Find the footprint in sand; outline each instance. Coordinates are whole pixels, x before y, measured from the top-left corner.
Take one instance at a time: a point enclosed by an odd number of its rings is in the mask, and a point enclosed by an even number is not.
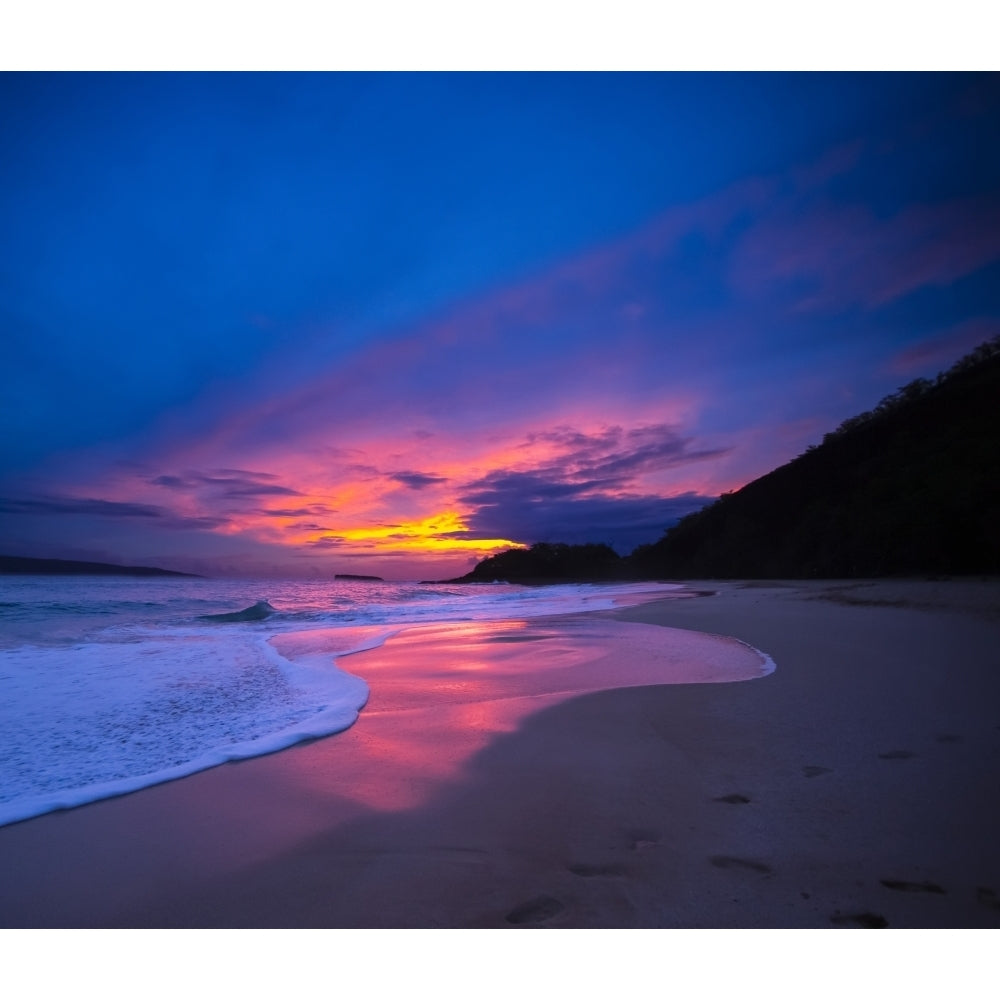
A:
[[[910,750],[901,749],[878,754],[880,759],[908,759],[916,756],[916,754]]]
[[[557,915],[565,909],[564,903],[550,896],[543,895],[534,898],[521,904],[508,913],[505,918],[508,923],[516,925],[541,923]]]
[[[1000,910],[1000,899],[997,894],[993,889],[986,887],[977,887],[977,902],[992,909]]]
[[[737,868],[741,868],[754,871],[765,875],[773,873],[773,869],[769,866],[761,862],[729,856],[714,856],[709,859],[711,864],[716,867],[724,869]]]
[[[857,926],[865,928],[885,928],[889,926],[887,920],[881,915],[869,912],[854,914],[836,914],[829,919],[833,924],[839,926]]]
[[[567,870],[573,874],[582,877],[610,877],[624,875],[626,872],[625,866],[618,864],[595,864],[580,863],[567,865]]]
[[[733,793],[716,798],[713,801],[731,804],[747,804],[751,802],[750,798],[738,793]]]
[[[805,777],[810,778],[832,772],[832,769],[826,767],[814,765],[803,766],[803,773]]]
[[[629,841],[630,849],[634,851],[643,851],[656,847],[659,842],[660,835],[658,831],[646,828],[632,829],[626,833],[626,837]]]
[[[944,894],[945,890],[937,884],[928,881],[920,882],[907,881],[903,880],[883,879],[879,881],[884,886],[895,891],[908,892],[918,892],[938,894]]]

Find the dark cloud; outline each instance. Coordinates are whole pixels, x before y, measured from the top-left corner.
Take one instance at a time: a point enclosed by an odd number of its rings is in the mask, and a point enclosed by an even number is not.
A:
[[[20,499],[0,498],[0,513],[33,515],[94,516],[112,519],[145,519],[155,522],[157,527],[176,530],[211,530],[230,523],[226,516],[211,516],[185,517],[153,505],[88,498],[60,497],[34,497]]]
[[[337,513],[336,509],[320,504],[314,504],[296,508],[258,509],[252,512],[258,515],[269,517],[312,517],[328,515]]]
[[[340,536],[326,535],[318,539],[313,540],[307,543],[313,548],[324,549],[340,548],[349,545],[348,540]]]
[[[611,497],[607,496],[573,497],[555,497],[529,489],[519,496],[508,482],[506,490],[495,494],[493,503],[487,502],[485,493],[479,507],[467,520],[471,537],[504,538],[530,543],[542,541],[577,543],[608,543],[623,555],[641,544],[656,541],[665,530],[685,515],[701,508],[716,498],[690,493],[670,498],[650,496]]]
[[[218,470],[212,474],[189,472],[183,476],[171,475],[160,475],[150,480],[151,484],[175,490],[194,491],[208,487],[217,491],[216,495],[224,499],[239,499],[258,496],[302,496],[301,492],[288,487],[278,485],[272,481],[278,478],[272,474],[251,472],[240,470]]]
[[[525,499],[536,501],[549,501],[574,497],[612,486],[613,482],[597,482],[590,480],[579,482],[554,481],[538,473],[497,471],[469,484],[469,491],[459,497],[465,503],[492,505]]]
[[[616,426],[588,434],[567,426],[529,435],[526,443],[554,445],[554,454],[534,468],[525,470],[498,469],[468,484],[459,498],[476,509],[466,522],[473,537],[504,538],[531,543],[541,541],[580,543],[607,542],[621,552],[631,551],[636,545],[654,541],[678,519],[710,502],[714,497],[690,493],[668,498],[649,494],[636,484],[639,476],[727,454],[730,448],[698,448],[690,437],[682,437],[671,425],[657,424],[626,429]]]
[[[592,475],[600,477],[631,477],[639,473],[678,466],[724,456],[730,452],[730,448],[696,449],[690,447],[690,440],[673,436],[664,440],[639,444],[631,451],[607,457],[594,463],[588,471]]]
[[[260,496],[299,496],[303,495],[300,491],[287,487],[277,485],[255,484],[244,484],[230,487],[222,491],[222,496],[226,498],[240,498]]]
[[[624,553],[655,539],[684,516],[712,501],[714,497],[690,493],[668,498],[648,494],[636,485],[639,476],[727,454],[729,448],[702,448],[667,424],[651,424],[632,428],[608,427],[596,433],[586,433],[567,426],[528,435],[528,445],[547,444],[554,446],[554,455],[530,470],[498,469],[468,484],[459,499],[477,509],[467,518],[470,538],[506,538],[522,542],[605,542]]]
[[[161,508],[140,503],[109,501],[98,499],[62,497],[42,497],[26,499],[16,499],[0,498],[0,513],[37,514],[56,514],[85,515],[120,518],[164,518],[168,514]]]
[[[546,442],[557,446],[558,453],[555,459],[537,470],[550,479],[590,480],[604,488],[625,487],[636,475],[723,456],[731,450],[727,448],[694,448],[692,438],[681,436],[673,425],[655,424],[625,429],[615,426],[590,435],[568,427],[528,435],[528,443]]]
[[[390,479],[412,489],[419,490],[435,484],[443,483],[447,481],[445,477],[424,473],[410,471],[396,473],[389,476]]]
[[[225,516],[206,516],[189,517],[167,514],[158,522],[158,526],[176,530],[194,530],[209,531],[230,524],[232,520]]]
[[[277,480],[279,477],[275,474],[263,472],[257,472],[248,470],[223,468],[214,471],[213,475],[220,477],[230,477],[242,479],[270,481]]]

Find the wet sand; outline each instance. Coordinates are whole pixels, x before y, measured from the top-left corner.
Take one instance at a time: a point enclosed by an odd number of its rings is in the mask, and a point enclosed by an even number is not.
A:
[[[345,659],[343,666],[369,680],[373,699],[351,731],[264,758],[227,765],[167,785],[0,829],[3,876],[0,922],[5,927],[827,927],[1000,927],[1000,586],[997,582],[755,583],[710,584],[718,594],[522,626],[410,630],[379,649]],[[760,661],[735,643],[681,634],[673,665],[649,633],[663,626],[742,639],[772,656],[777,672],[731,683],[653,684],[699,658],[703,681],[719,681],[742,649],[746,677],[759,673]],[[421,661],[417,688],[404,666]]]

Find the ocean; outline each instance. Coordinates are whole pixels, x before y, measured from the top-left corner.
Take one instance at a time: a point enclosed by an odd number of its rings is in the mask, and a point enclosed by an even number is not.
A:
[[[396,583],[344,580],[318,582],[152,577],[0,576],[0,825],[129,792],[233,760],[270,753],[308,739],[335,734],[354,724],[370,695],[366,682],[343,668],[349,654],[376,647],[409,625],[518,619],[612,608],[678,593],[682,588],[667,584],[563,585],[540,587]],[[302,653],[290,659],[278,654],[270,638],[322,629],[322,643],[301,643]]]

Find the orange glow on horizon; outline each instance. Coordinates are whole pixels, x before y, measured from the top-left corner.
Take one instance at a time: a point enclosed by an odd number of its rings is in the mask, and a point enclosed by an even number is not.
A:
[[[479,539],[454,537],[468,529],[461,516],[453,511],[446,511],[440,514],[419,520],[387,525],[378,525],[344,529],[334,533],[320,533],[304,540],[310,543],[320,542],[327,539],[361,542],[383,542],[390,543],[387,547],[397,550],[429,553],[440,553],[452,551],[484,551],[505,548],[524,548],[523,544],[507,539]]]
[[[506,549],[526,547],[522,542],[504,538],[461,537],[470,531],[462,515],[451,509],[427,517],[385,523],[383,513],[381,521],[368,511],[351,511],[350,521],[344,526],[333,524],[323,527],[303,524],[301,515],[247,514],[219,529],[227,534],[248,533],[266,541],[289,547],[312,547],[318,552],[327,549],[346,556],[353,551],[370,551],[375,548],[385,555],[404,553],[420,555],[477,554],[485,555]],[[321,506],[330,501],[330,497],[310,496],[303,498],[305,505]]]
[[[599,419],[577,406],[566,406],[547,420],[515,418],[484,433],[473,427],[396,427],[388,434],[373,426],[358,429],[348,449],[332,444],[322,418],[306,423],[297,439],[256,445],[248,442],[217,460],[209,470],[198,470],[199,449],[172,452],[167,466],[158,455],[157,467],[167,473],[157,477],[126,472],[100,485],[103,495],[118,501],[147,504],[192,522],[199,531],[268,547],[274,560],[309,558],[313,572],[332,560],[375,559],[380,566],[394,560],[413,566],[414,575],[460,575],[485,557],[535,541],[529,522],[521,539],[494,536],[490,525],[510,523],[488,513],[489,506],[506,501],[505,488],[516,494],[523,482],[528,498],[534,483],[563,482],[573,500],[603,504],[642,496],[679,497],[690,491],[711,494],[713,479],[736,480],[726,465],[732,459],[658,464],[641,458],[661,434],[676,437],[681,454],[687,441],[685,430],[701,405],[698,393],[688,391],[629,414],[608,404]],[[81,496],[91,494],[96,487],[80,487]]]

